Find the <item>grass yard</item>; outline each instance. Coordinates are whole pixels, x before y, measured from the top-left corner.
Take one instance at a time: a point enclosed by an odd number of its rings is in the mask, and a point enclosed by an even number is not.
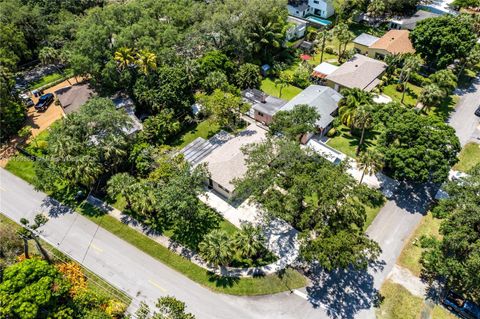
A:
[[[276,86],[275,85],[274,80],[270,78],[266,78],[262,80],[260,89],[267,94],[272,96],[281,98],[288,101],[290,100],[302,91],[303,90],[299,88],[292,85],[288,85],[288,86],[282,89],[282,94],[280,97],[280,88]]]
[[[424,318],[441,319],[452,319],[457,318],[440,305],[433,305],[427,305],[422,298],[413,295],[405,288],[401,285],[390,281],[386,281],[380,290],[383,300],[380,307],[376,310],[377,319],[420,319]]]
[[[180,148],[182,148],[197,138],[200,137],[207,139],[211,137],[220,131],[220,126],[209,119],[203,121],[188,127],[181,132],[179,136],[168,144],[172,146],[177,146]]]
[[[466,172],[472,168],[476,165],[480,163],[480,144],[474,143],[473,142],[465,145],[459,155],[459,162],[452,168],[459,171]]]
[[[103,296],[107,297],[110,299],[116,299],[121,301],[128,306],[131,302],[131,298],[127,294],[111,285],[103,279],[82,266],[83,273],[88,278],[87,280],[88,288]],[[40,240],[43,248],[48,251],[49,254],[54,260],[67,262],[72,260],[71,259],[55,248],[44,241]],[[11,228],[18,230],[22,227],[7,217],[0,213],[0,224],[4,224]],[[32,240],[29,243],[29,252],[31,256],[39,256],[36,246]]]
[[[366,221],[364,226],[364,230],[368,230],[367,229],[373,221],[383,206],[383,205],[378,206],[374,207],[367,205],[364,204],[364,206],[366,210],[366,216],[367,214]]]
[[[352,135],[349,128],[341,124],[337,129],[337,135],[334,137],[328,140],[327,144],[331,147],[345,154],[350,157],[355,158],[356,149],[360,139],[360,135]],[[380,133],[376,131],[365,132],[365,138],[363,147],[366,148],[374,146],[379,142],[377,140]]]
[[[33,82],[29,83],[29,90],[33,90],[45,86],[50,83],[62,80],[63,79],[67,79],[73,76],[73,71],[71,70],[65,70],[64,74],[57,72],[47,75],[44,76],[38,80]]]
[[[403,104],[407,106],[414,107],[416,106],[418,97],[419,97],[421,90],[421,88],[410,83],[407,86],[407,90],[405,93],[404,102]],[[402,96],[402,92],[397,91],[396,88],[397,84],[392,84],[385,86],[383,89],[383,93],[393,99],[393,101],[400,103]]]
[[[450,114],[455,108],[459,100],[459,96],[454,95],[450,95],[442,101],[442,102],[438,107],[434,107],[430,109],[427,113],[429,115],[438,117],[440,120],[445,121],[447,120]]]
[[[168,266],[186,276],[192,280],[216,292],[235,295],[260,295],[276,293],[306,286],[306,278],[295,270],[287,269],[283,275],[271,275],[262,277],[248,278],[231,278],[219,277],[192,263],[186,259],[178,255],[144,235],[126,225],[114,218],[108,215],[95,215],[88,217],[93,221],[120,238],[124,240]]]
[[[405,245],[397,261],[399,265],[410,270],[415,276],[420,276],[422,267],[421,268],[420,260],[423,249],[419,245],[419,240],[423,235],[428,236],[433,236],[439,239],[441,238],[439,231],[441,220],[433,217],[431,213],[429,213],[423,217],[420,223],[416,229],[407,240]]]
[[[20,178],[35,186],[37,182],[37,179],[35,169],[35,162],[23,155],[18,155],[9,159],[5,168],[8,171]]]

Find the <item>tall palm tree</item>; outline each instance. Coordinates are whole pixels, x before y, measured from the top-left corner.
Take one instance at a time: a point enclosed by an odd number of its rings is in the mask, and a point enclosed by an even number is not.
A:
[[[134,177],[127,173],[120,173],[112,176],[107,183],[107,192],[111,198],[115,198],[120,195],[125,199],[126,203],[126,208],[129,209],[132,207],[132,199],[134,192],[135,185],[137,181]]]
[[[360,178],[359,184],[361,184],[365,175],[366,174],[370,176],[375,174],[383,168],[384,164],[383,157],[381,153],[374,149],[364,152],[357,158],[357,162],[358,168],[362,170],[361,180]]]
[[[317,55],[319,50],[321,52],[320,63],[323,62],[323,58],[326,44],[326,42],[331,40],[332,38],[332,32],[329,30],[325,28],[323,28],[317,35],[316,39],[318,42],[318,44],[316,48],[317,52],[316,51]]]
[[[56,70],[64,76],[65,74],[63,70],[58,67],[58,64],[62,62],[66,62],[64,60],[65,56],[60,53],[59,51],[52,47],[43,47],[39,52],[39,59],[43,65],[53,65]],[[67,81],[70,85],[72,85],[68,78]]]
[[[136,55],[136,63],[140,69],[142,73],[146,75],[148,74],[150,70],[156,70],[157,68],[157,61],[156,63],[157,58],[155,54],[149,51],[144,49],[145,50],[140,50]]]
[[[131,66],[135,63],[135,57],[132,49],[127,47],[124,47],[120,48],[115,52],[114,59],[116,62],[119,70],[123,70]]]
[[[373,105],[373,98],[371,94],[362,90],[357,88],[347,89],[342,90],[343,97],[339,103],[339,114],[341,122],[345,125],[352,129],[354,128],[354,124],[353,120],[356,109],[361,105]]]
[[[371,127],[373,123],[373,107],[369,104],[361,104],[355,111],[353,115],[353,124],[356,128],[361,129],[361,136],[356,151],[356,156],[358,156],[360,152],[361,147],[364,142],[365,130]]]
[[[253,39],[252,43],[258,53],[261,53],[263,58],[267,57],[268,51],[271,48],[280,48],[282,41],[284,38],[284,34],[281,30],[280,24],[270,21],[265,24],[260,22],[256,27],[255,31],[252,34]]]
[[[292,81],[291,76],[291,75],[285,72],[281,72],[279,77],[274,81],[275,85],[275,87],[278,87],[279,89],[279,98],[283,97],[282,96],[283,89],[288,86],[291,82]]]
[[[199,245],[199,252],[203,259],[217,267],[227,266],[233,259],[234,253],[230,239],[225,231],[216,229],[212,231],[204,237],[204,239]]]
[[[333,30],[333,35],[337,38],[338,42],[338,62],[341,62],[343,56],[346,49],[347,44],[354,38],[354,34],[350,31],[347,24],[342,22],[337,24],[335,28]]]
[[[423,62],[421,58],[417,55],[412,54],[405,57],[404,62],[399,78],[400,83],[402,83],[402,94],[401,103],[403,104],[405,94],[407,87],[408,82],[412,73],[417,72],[420,68]]]
[[[249,223],[244,223],[246,224],[242,224],[241,231],[237,232],[234,241],[234,245],[244,258],[250,258],[255,256],[259,254],[263,249],[263,243],[265,239],[259,227],[256,227]]]
[[[444,96],[444,91],[435,84],[429,84],[425,86],[424,87],[418,99],[418,102],[423,104],[422,105],[421,111],[426,111],[430,110],[430,108],[440,103]]]

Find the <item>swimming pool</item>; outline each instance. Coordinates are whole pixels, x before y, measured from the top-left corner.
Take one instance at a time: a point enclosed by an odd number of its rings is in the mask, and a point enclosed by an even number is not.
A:
[[[310,16],[306,18],[306,20],[315,24],[317,24],[325,26],[332,24],[332,22],[328,20],[324,19],[314,16]]]

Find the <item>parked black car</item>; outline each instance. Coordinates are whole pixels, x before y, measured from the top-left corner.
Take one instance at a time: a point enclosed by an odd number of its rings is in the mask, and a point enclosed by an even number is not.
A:
[[[442,302],[446,308],[457,314],[463,318],[470,319],[480,319],[480,306],[479,306],[471,301],[463,298],[459,295],[453,292],[454,291],[450,291],[442,298]]]
[[[480,117],[480,106],[476,109],[475,114],[475,115]]]
[[[52,93],[48,93],[43,95],[39,98],[39,99],[35,107],[36,110],[43,111],[47,109],[50,104],[54,101],[54,96]]]

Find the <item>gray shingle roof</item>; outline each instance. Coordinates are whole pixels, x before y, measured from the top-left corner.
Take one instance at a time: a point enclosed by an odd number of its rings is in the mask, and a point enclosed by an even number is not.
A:
[[[325,78],[344,87],[351,88],[357,88],[368,91],[373,90],[372,83],[387,69],[387,64],[381,61],[376,60],[356,53],[353,58],[343,64],[335,71]]]
[[[370,46],[380,39],[380,38],[377,37],[366,33],[362,33],[353,40],[354,43],[365,46],[369,47]]]
[[[293,109],[296,105],[305,104],[315,108],[320,115],[320,119],[316,123],[318,127],[325,128],[333,121],[333,117],[331,114],[336,111],[338,107],[338,103],[343,96],[331,88],[325,86],[315,85],[310,85],[281,108],[282,111],[287,111]]]

